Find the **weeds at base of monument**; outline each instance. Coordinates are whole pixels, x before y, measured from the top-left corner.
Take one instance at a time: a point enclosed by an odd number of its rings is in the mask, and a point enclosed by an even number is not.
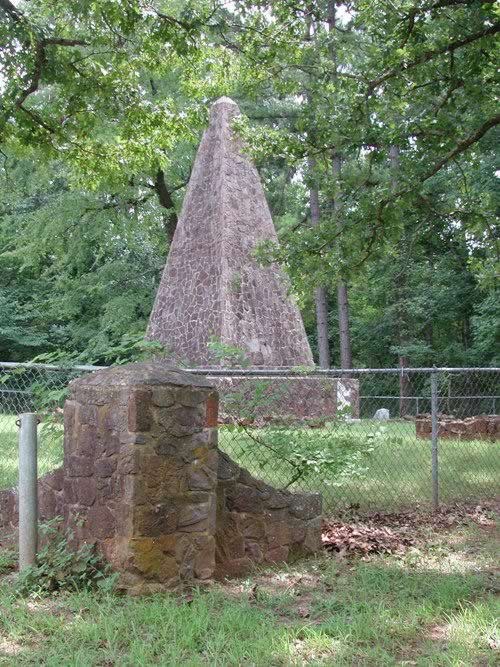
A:
[[[75,551],[69,547],[73,535],[69,532],[60,532],[61,516],[40,525],[40,532],[44,545],[38,552],[36,565],[25,569],[20,573],[16,585],[16,592],[21,595],[28,595],[33,594],[41,596],[58,591],[96,591],[109,592],[114,589],[118,576],[102,559],[96,551],[93,545],[85,544]]]

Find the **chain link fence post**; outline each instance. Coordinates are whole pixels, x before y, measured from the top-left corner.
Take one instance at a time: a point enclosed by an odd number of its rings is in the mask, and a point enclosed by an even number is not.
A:
[[[431,372],[431,457],[432,481],[432,503],[435,511],[439,506],[439,488],[438,451],[439,443],[438,432],[439,428],[438,419],[438,372],[434,368]]]
[[[20,429],[19,436],[19,571],[35,564],[38,537],[37,530],[38,509],[37,494],[37,430],[38,420],[36,413],[22,413],[19,422]]]

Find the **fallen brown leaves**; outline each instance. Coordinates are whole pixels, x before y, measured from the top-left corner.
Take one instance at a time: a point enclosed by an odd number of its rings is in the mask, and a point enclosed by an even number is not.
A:
[[[402,553],[407,547],[415,545],[415,541],[409,532],[401,528],[394,530],[388,527],[377,527],[368,521],[349,524],[339,521],[329,521],[324,524],[322,535],[322,541],[325,549],[335,552],[340,556],[348,554],[355,554],[366,555],[376,553]]]
[[[338,519],[325,520],[322,533],[322,540],[324,548],[341,556],[356,555],[364,556],[377,553],[396,554],[404,553],[408,548],[419,544],[424,538],[427,530],[440,531],[471,521],[486,528],[495,527],[494,513],[498,508],[498,504],[492,502],[479,505],[453,504],[433,513],[426,509],[397,513],[376,513],[363,517],[353,515],[344,520]]]

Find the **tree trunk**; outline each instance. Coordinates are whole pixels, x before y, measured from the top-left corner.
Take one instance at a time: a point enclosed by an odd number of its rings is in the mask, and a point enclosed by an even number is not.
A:
[[[319,363],[320,368],[326,369],[330,367],[330,356],[328,328],[328,301],[326,288],[322,286],[316,288],[314,295],[316,315],[316,321]],[[320,219],[320,214],[319,193],[316,188],[310,188],[310,204],[311,226],[318,226]],[[308,163],[311,174],[314,174],[315,162],[314,158],[309,158]]]
[[[337,297],[339,330],[340,354],[340,365],[342,369],[348,369],[353,367],[351,346],[350,323],[348,293],[348,287],[346,281],[340,280],[337,286]],[[341,164],[341,158],[338,153],[334,153],[332,163],[332,169],[335,182],[337,182],[340,176]],[[338,211],[339,205],[338,197],[336,197],[333,203],[334,211]],[[340,227],[341,222],[337,219],[337,223]]]
[[[342,370],[352,368],[352,359],[349,314],[348,290],[345,282],[342,281],[338,283],[337,290],[340,348],[340,361]]]
[[[396,290],[398,294],[397,316],[398,340],[399,346],[402,347],[408,343],[406,313],[404,306],[405,297],[406,275],[406,235],[403,229],[403,237],[399,245],[398,251],[399,271],[396,277]],[[409,397],[411,389],[409,376],[403,369],[409,366],[409,360],[406,355],[400,354],[398,360],[398,364],[401,369],[399,383],[399,416],[403,419],[409,412],[410,402]],[[393,192],[397,189],[398,181],[399,159],[399,146],[391,145],[389,149],[389,158],[391,173],[391,188]]]
[[[163,224],[169,243],[172,241],[177,224],[177,216],[174,203],[172,199],[171,194],[166,185],[164,173],[162,169],[158,169],[155,177],[154,188],[160,203],[166,210],[163,216]]]
[[[346,281],[340,280],[337,287],[338,316],[339,324],[340,358],[340,364],[342,369],[348,369],[353,367],[352,359],[350,325],[348,291],[348,287]],[[331,38],[330,53],[333,65],[333,81],[337,76],[337,56],[335,46],[334,32],[336,23],[336,4],[335,0],[329,0],[328,5],[328,25]],[[341,226],[338,213],[340,206],[338,186],[341,173],[342,159],[341,154],[334,148],[332,156],[332,171],[334,182],[337,187],[337,192],[333,204],[333,209],[336,214],[337,224]]]
[[[154,183],[154,189],[158,197],[160,205],[166,210],[163,216],[163,225],[169,244],[171,243],[174,235],[178,220],[173,199],[165,181],[165,175],[163,170],[159,168],[156,173]],[[157,85],[153,78],[150,78],[150,83],[152,96],[156,97],[158,90]]]

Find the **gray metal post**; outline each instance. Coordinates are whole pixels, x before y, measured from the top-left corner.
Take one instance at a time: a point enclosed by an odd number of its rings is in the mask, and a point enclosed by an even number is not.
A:
[[[35,564],[37,548],[37,526],[38,510],[37,487],[37,415],[33,413],[20,414],[19,456],[19,570]]]
[[[438,463],[438,382],[438,374],[434,369],[431,373],[431,454],[432,478],[432,500],[434,509],[437,510],[439,506],[439,486]]]

